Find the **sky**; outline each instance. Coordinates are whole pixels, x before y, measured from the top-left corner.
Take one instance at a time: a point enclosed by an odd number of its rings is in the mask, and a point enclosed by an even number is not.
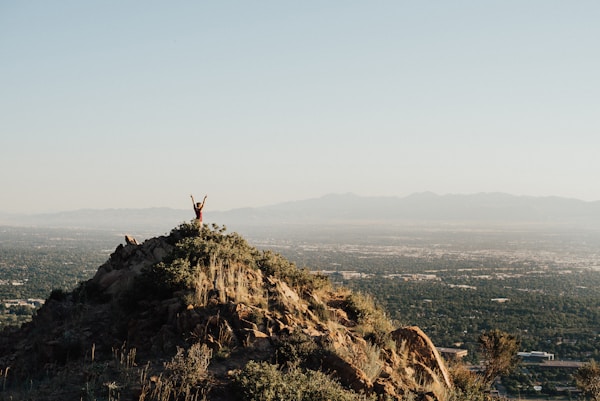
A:
[[[33,1],[0,0],[0,213],[40,213],[84,209],[172,207],[180,209],[190,207],[190,193],[200,198],[208,194],[206,209],[221,210],[259,206],[349,192],[364,196],[406,196],[416,192],[455,193],[504,192],[516,195],[569,197],[590,201],[600,200],[600,46],[600,1],[507,0],[503,1],[237,1]]]

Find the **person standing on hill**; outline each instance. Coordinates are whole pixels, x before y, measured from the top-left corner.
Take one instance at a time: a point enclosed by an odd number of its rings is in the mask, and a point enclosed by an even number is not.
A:
[[[190,195],[192,200],[194,210],[196,217],[196,221],[200,227],[202,227],[202,223],[203,217],[202,212],[207,196],[208,195],[205,195],[203,200],[201,203],[199,202],[196,203],[194,199],[193,195]]]

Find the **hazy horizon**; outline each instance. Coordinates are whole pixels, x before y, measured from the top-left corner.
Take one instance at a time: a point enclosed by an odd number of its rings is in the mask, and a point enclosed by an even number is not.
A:
[[[571,197],[566,197],[554,195],[519,195],[503,192],[494,191],[486,192],[462,193],[436,193],[432,191],[424,191],[420,192],[415,192],[400,196],[392,195],[363,195],[352,192],[338,193],[328,193],[309,198],[287,199],[276,202],[271,202],[263,204],[258,204],[253,206],[243,205],[226,209],[222,208],[206,208],[213,212],[227,212],[239,209],[252,208],[260,208],[274,206],[282,204],[307,201],[324,198],[329,196],[348,195],[356,196],[362,198],[394,198],[401,199],[422,194],[432,194],[439,197],[450,196],[470,196],[486,194],[498,194],[512,196],[519,198],[559,198],[590,203],[600,202],[600,200],[588,200]],[[147,205],[141,207],[127,206],[95,207],[82,207],[71,209],[61,209],[42,211],[21,211],[17,212],[0,209],[0,213],[19,215],[54,214],[58,213],[88,210],[97,210],[150,209],[156,209],[191,210],[191,204],[183,202],[187,204],[179,206]]]
[[[429,190],[437,194],[499,192],[522,196],[554,196],[591,201],[600,200],[600,186],[593,185],[600,171],[598,101],[600,94],[596,38],[600,36],[600,3],[548,1],[486,3],[467,1],[436,3],[393,1],[377,2],[234,2],[165,4],[159,3],[36,1],[0,4],[0,84],[0,105],[4,113],[0,121],[0,211],[7,213],[44,213],[86,209],[166,207],[176,209],[190,208],[190,197],[208,194],[207,209],[220,210],[262,206],[338,193],[400,197]]]
[[[521,199],[549,199],[553,198],[579,202],[583,202],[587,204],[600,203],[600,201],[589,201],[581,199],[555,196],[554,195],[544,196],[516,195],[503,192],[456,193],[449,193],[441,194],[430,191],[422,191],[409,194],[405,196],[374,196],[362,195],[350,192],[342,193],[329,193],[310,198],[284,200],[280,202],[253,206],[242,206],[229,209],[221,209],[209,208],[205,211],[210,214],[215,213],[226,213],[246,209],[257,209],[275,207],[283,205],[323,200],[329,197],[354,197],[365,200],[372,199],[396,199],[400,201],[416,196],[429,195],[440,198],[457,197],[475,197],[483,195],[495,195],[512,198],[512,200]],[[108,207],[88,208],[68,209],[46,212],[8,212],[4,210],[0,210],[0,214],[32,216],[48,214],[50,215],[83,211],[136,210],[166,209],[176,211],[190,211],[190,217],[192,208],[190,204],[182,207],[172,207],[156,205],[151,205],[146,207]]]

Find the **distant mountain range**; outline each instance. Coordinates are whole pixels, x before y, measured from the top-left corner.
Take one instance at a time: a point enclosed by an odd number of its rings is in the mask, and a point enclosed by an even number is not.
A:
[[[204,220],[233,228],[241,226],[253,226],[319,224],[388,224],[404,222],[503,223],[542,223],[561,224],[600,228],[600,201],[592,202],[556,197],[535,197],[517,196],[501,193],[484,193],[465,195],[438,195],[428,192],[402,197],[367,197],[350,194],[331,194],[318,198],[288,202],[256,208],[243,208],[226,211],[216,211],[206,210]],[[0,225],[25,225],[51,227],[109,229],[118,231],[137,230],[167,231],[180,223],[193,219],[193,211],[164,208],[144,209],[114,209],[96,210],[88,209],[47,214],[25,215],[0,214]]]

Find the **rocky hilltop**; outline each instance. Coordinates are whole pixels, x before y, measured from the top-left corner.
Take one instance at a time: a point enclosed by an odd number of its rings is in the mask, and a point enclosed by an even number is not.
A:
[[[294,400],[448,400],[452,385],[445,365],[429,338],[417,327],[395,327],[369,296],[332,286],[326,277],[300,269],[278,254],[253,248],[238,233],[227,234],[224,227],[183,224],[167,235],[150,239],[140,244],[131,239],[118,247],[90,280],[81,284],[73,292],[54,291],[32,321],[19,329],[4,333],[0,342],[0,363],[3,385],[2,399],[69,400]]]

